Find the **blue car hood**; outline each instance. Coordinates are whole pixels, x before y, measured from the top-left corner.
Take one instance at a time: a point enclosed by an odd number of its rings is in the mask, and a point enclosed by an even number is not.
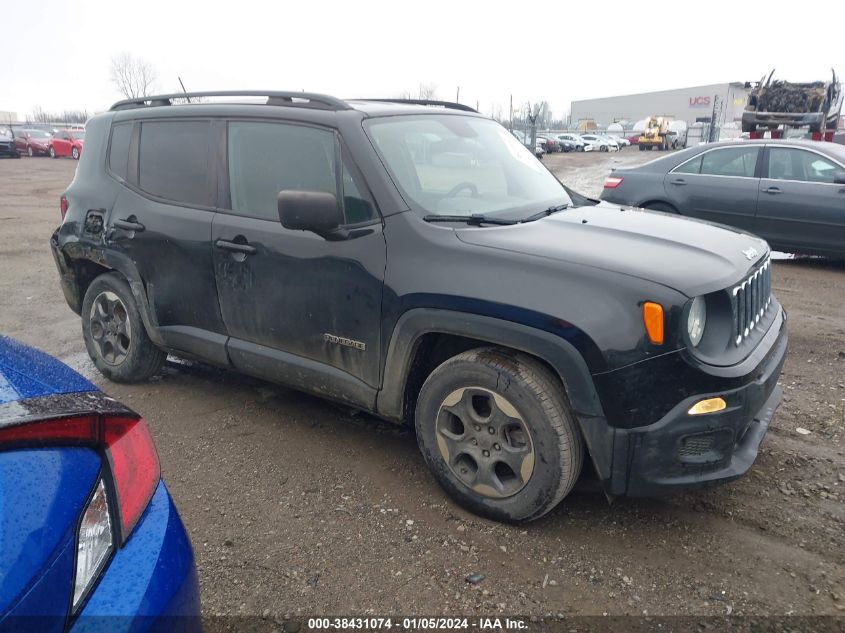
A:
[[[57,394],[92,391],[98,389],[92,383],[56,359],[45,353],[4,336],[0,336],[0,404],[25,399]]]

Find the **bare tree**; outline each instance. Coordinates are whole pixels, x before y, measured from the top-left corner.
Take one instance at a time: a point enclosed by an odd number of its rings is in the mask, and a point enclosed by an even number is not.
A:
[[[425,84],[420,84],[419,89],[419,99],[424,100],[435,100],[438,98],[437,93],[437,85],[433,83],[429,83]]]
[[[35,106],[27,118],[27,122],[40,123],[84,124],[90,118],[90,114],[85,110],[66,110],[58,112],[50,112],[46,111],[40,106]]]
[[[153,92],[157,77],[154,68],[147,62],[128,53],[122,53],[113,57],[111,61],[111,79],[119,91],[128,99],[132,99],[147,96]]]

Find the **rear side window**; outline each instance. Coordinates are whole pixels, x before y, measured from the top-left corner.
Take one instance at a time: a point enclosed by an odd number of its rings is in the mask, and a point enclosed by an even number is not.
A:
[[[754,177],[759,150],[758,146],[748,146],[744,147],[734,147],[710,151],[702,155],[701,174],[720,176],[747,177]]]
[[[352,224],[367,221],[375,217],[374,208],[351,170],[344,164],[338,178],[337,167],[337,147],[334,133],[328,130],[306,126],[278,123],[232,121],[228,125],[228,157],[231,210],[237,214],[278,221],[277,200],[279,191],[295,189],[325,192],[335,195],[344,208],[347,223]]]
[[[210,206],[214,203],[211,188],[209,149],[211,126],[208,120],[194,121],[146,121],[141,124],[139,155],[139,188],[150,194],[175,202],[192,205]]]
[[[701,170],[702,156],[700,155],[673,169],[673,173],[692,174],[699,174]]]
[[[129,147],[132,130],[132,123],[124,123],[116,125],[112,128],[110,145],[109,150],[109,168],[113,174],[124,180],[127,178],[127,173],[129,153]]]

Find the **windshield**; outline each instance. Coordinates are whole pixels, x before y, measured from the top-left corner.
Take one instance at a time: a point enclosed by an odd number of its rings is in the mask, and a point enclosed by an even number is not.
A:
[[[35,138],[50,138],[51,136],[50,134],[44,131],[38,130],[30,130],[26,132],[30,137]]]
[[[571,201],[565,189],[522,143],[496,122],[476,117],[449,115],[424,115],[376,118],[368,120],[365,126],[378,152],[407,201],[426,214],[444,215],[501,214],[516,217],[530,215],[553,205],[569,204]]]

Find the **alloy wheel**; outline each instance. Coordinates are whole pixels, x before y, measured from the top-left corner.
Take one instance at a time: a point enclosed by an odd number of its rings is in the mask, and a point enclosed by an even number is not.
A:
[[[131,341],[131,326],[127,309],[123,302],[115,293],[108,291],[103,291],[93,301],[90,315],[89,324],[92,339],[101,358],[110,365],[119,365],[124,361],[129,352]]]
[[[444,399],[437,415],[435,435],[439,451],[454,476],[465,485],[480,495],[491,498],[505,498],[518,493],[529,481],[534,471],[535,454],[530,432],[523,417],[509,401],[498,393],[479,387],[466,387],[455,390]]]

